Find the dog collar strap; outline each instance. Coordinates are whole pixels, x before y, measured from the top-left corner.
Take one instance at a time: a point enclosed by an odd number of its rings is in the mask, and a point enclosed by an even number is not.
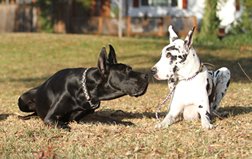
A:
[[[186,79],[182,79],[179,81],[187,81],[191,80],[195,77],[203,70],[204,64],[202,62],[199,69],[192,77]]]
[[[168,100],[175,90],[176,86],[179,82],[180,81],[187,81],[191,80],[195,77],[203,70],[204,65],[202,62],[199,69],[192,77],[186,79],[178,80],[174,83],[174,86],[169,94],[164,101],[160,104],[156,110],[155,114],[158,121],[161,122],[158,117],[158,111],[163,104]]]
[[[86,84],[86,77],[87,71],[91,68],[87,68],[84,72],[82,78],[82,82],[81,80],[82,84],[82,87],[86,98],[90,105],[92,109],[95,109],[99,107],[99,102],[98,104],[94,104],[91,102],[91,98],[88,92]]]
[[[85,96],[87,100],[90,100],[90,97],[87,90],[86,83],[86,77],[87,71],[90,69],[88,68],[84,71],[82,79],[82,85]]]

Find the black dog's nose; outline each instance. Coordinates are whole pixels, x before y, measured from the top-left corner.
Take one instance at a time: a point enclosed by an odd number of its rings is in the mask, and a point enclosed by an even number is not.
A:
[[[152,74],[156,74],[157,72],[157,68],[156,67],[152,67],[151,70]]]
[[[148,78],[148,74],[143,74],[140,76],[144,79],[147,79]]]

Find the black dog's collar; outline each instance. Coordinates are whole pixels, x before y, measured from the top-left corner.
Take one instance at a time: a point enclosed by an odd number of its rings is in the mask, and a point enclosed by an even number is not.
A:
[[[85,96],[90,105],[92,109],[95,109],[99,107],[99,102],[98,104],[94,104],[91,102],[91,98],[88,92],[86,84],[86,77],[87,71],[91,68],[87,68],[84,72],[82,78],[82,85]]]

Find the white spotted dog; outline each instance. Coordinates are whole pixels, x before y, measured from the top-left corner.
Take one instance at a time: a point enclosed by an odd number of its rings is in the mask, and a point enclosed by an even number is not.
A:
[[[223,113],[217,113],[219,103],[226,93],[229,85],[231,75],[229,70],[225,67],[220,68],[214,72],[208,70],[200,60],[197,54],[192,45],[193,41],[192,35],[193,37],[194,28],[190,30],[185,40],[178,39],[178,37],[170,25],[168,30],[170,34],[170,44],[166,46],[162,49],[161,56],[160,60],[151,68],[151,70],[155,78],[159,80],[168,80],[168,85],[171,91],[174,91],[172,97],[167,114],[163,121],[156,125],[156,128],[160,128],[167,124],[170,125],[174,123],[179,114],[182,113],[185,120],[195,120],[199,119],[199,114],[201,118],[202,127],[208,129],[213,129],[214,127],[211,123],[210,117],[216,115],[218,116],[227,115],[227,112]]]

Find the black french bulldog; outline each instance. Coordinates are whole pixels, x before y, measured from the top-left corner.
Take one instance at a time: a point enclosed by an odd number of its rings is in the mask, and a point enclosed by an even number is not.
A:
[[[119,123],[126,124],[131,122],[124,122],[112,119],[108,117],[104,117],[93,114],[95,110],[100,106],[100,101],[105,100],[109,100],[121,97],[125,95],[128,95],[137,97],[142,95],[146,92],[148,85],[148,75],[144,73],[134,72],[130,66],[121,63],[117,63],[116,56],[114,49],[110,44],[110,51],[108,59],[107,58],[106,48],[102,48],[98,61],[98,68],[80,68],[64,69],[59,71],[52,76],[44,83],[40,86],[32,89],[22,94],[18,100],[18,104],[21,111],[26,112],[34,112],[34,114],[27,116],[38,115],[43,120],[45,124],[53,127],[71,129],[68,125],[68,121],[76,121],[79,123],[83,123],[93,121],[97,121],[107,123]]]

